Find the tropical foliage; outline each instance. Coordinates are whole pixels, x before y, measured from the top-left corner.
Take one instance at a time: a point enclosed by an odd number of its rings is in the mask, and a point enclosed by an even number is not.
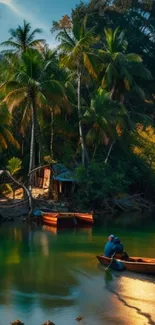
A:
[[[12,116],[9,112],[6,106],[3,105],[5,104],[1,104],[0,109],[0,145],[0,151],[2,151],[8,149],[9,144],[11,144],[17,148],[19,148],[19,146],[18,142],[14,137],[10,130],[10,127],[12,123]]]
[[[19,158],[15,157],[12,157],[8,162],[7,168],[11,175],[13,175],[20,171],[22,167],[22,162]]]
[[[88,207],[98,207],[105,198],[117,196],[121,193],[144,193],[149,199],[154,193],[155,168],[154,161],[155,127],[154,123],[155,117],[155,42],[154,38],[155,30],[155,5],[153,1],[149,0],[144,4],[140,1],[111,1],[91,0],[88,4],[81,3],[72,12],[72,16],[65,15],[60,21],[54,22],[51,31],[57,34],[58,48],[51,50],[44,39],[36,37],[42,31],[38,28],[32,31],[30,23],[24,21],[22,26],[10,30],[10,38],[1,44],[2,48],[0,64],[1,100],[0,111],[0,169],[6,168],[8,160],[13,165],[12,156],[22,160],[22,172],[25,176],[35,167],[49,161],[63,163],[76,170],[78,188],[75,198],[76,202],[83,203]]]
[[[40,34],[42,32],[40,28],[38,28],[34,30],[31,32],[31,27],[30,23],[29,23],[24,20],[23,25],[24,26],[18,26],[17,29],[10,29],[10,33],[11,37],[6,41],[1,44],[4,47],[6,47],[10,50],[8,51],[3,51],[6,52],[11,52],[20,53],[24,52],[28,49],[33,48],[39,48],[40,45],[45,43],[45,40],[43,39],[35,39],[35,35],[38,34]]]

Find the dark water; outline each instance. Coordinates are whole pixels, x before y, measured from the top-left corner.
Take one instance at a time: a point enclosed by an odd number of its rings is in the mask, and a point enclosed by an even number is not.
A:
[[[129,230],[124,231],[97,229],[87,229],[64,231],[57,232],[53,229],[44,228],[42,229],[25,226],[3,225],[0,229],[0,325],[6,325],[17,318],[23,321],[27,325],[40,325],[44,322],[49,319],[57,325],[73,325],[78,323],[75,319],[79,316],[84,318],[78,324],[90,325],[117,324],[128,325],[155,324],[155,277],[138,275],[130,273],[105,272],[103,267],[99,266],[96,255],[102,253],[109,232],[121,237],[126,250],[130,255],[155,257],[155,241],[154,228],[148,231],[136,232]]]

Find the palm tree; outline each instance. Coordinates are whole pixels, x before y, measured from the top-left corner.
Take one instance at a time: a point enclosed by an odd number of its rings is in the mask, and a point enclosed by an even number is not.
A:
[[[23,27],[19,25],[16,29],[10,29],[10,31],[11,37],[6,41],[1,43],[1,46],[9,48],[9,52],[18,53],[22,53],[26,51],[27,49],[36,48],[45,43],[45,40],[43,39],[35,39],[36,34],[40,34],[42,31],[41,29],[37,28],[35,30],[31,31],[31,24],[27,22],[24,19],[23,23]],[[8,52],[7,50],[3,52]]]
[[[77,96],[78,108],[79,130],[80,142],[82,153],[82,164],[85,165],[88,161],[88,157],[85,145],[82,124],[81,98],[81,78],[84,70],[87,69],[93,78],[98,78],[94,68],[94,55],[92,52],[91,47],[96,41],[93,34],[93,30],[87,30],[86,25],[87,18],[85,17],[83,21],[82,25],[77,22],[73,22],[72,29],[68,31],[64,28],[64,30],[59,32],[58,38],[61,43],[59,47],[61,51],[60,56],[62,66],[68,67],[71,71],[75,71],[77,80]]]
[[[11,132],[10,127],[12,123],[12,117],[5,105],[2,105],[1,103],[0,110],[0,151],[9,149],[8,148],[9,143],[10,144],[14,146],[18,149],[19,149],[19,144],[16,140]]]
[[[102,87],[107,89],[110,91],[112,99],[124,102],[124,93],[132,90],[137,92],[141,97],[144,96],[144,93],[140,86],[138,85],[137,80],[139,81],[141,78],[147,80],[151,79],[151,73],[144,66],[142,62],[142,58],[138,55],[134,53],[127,54],[127,46],[128,44],[126,40],[124,31],[119,32],[119,27],[113,31],[112,29],[105,29],[105,37],[104,48],[101,50],[99,50],[100,60],[101,58],[102,83]]]
[[[1,87],[5,90],[6,95],[3,101],[6,103],[11,113],[15,108],[23,108],[22,129],[24,133],[27,126],[31,123],[31,136],[30,151],[29,172],[33,169],[35,162],[34,163],[35,151],[35,147],[34,143],[35,137],[35,131],[37,124],[37,113],[38,109],[48,109],[49,105],[48,96],[53,94],[54,97],[59,96],[63,97],[64,93],[63,88],[59,82],[53,79],[53,75],[49,74],[49,64],[43,60],[41,55],[38,51],[30,50],[25,51],[27,52],[22,53],[21,58],[15,57],[11,60],[8,61],[8,67],[10,74],[10,79]]]
[[[72,96],[72,101],[75,97],[75,90],[70,81],[68,80],[69,74],[66,70],[60,68],[58,59],[57,52],[50,49],[46,43],[45,45],[39,48],[40,52],[44,61],[46,61],[46,71],[49,75],[53,75],[53,76],[63,87],[64,91],[64,95],[62,96],[57,96],[50,92],[47,94],[48,100],[48,113],[50,113],[50,155],[52,159],[54,156],[53,148],[54,136],[54,129],[55,117],[59,115],[64,111],[67,115],[71,113],[71,104],[69,100]]]
[[[110,97],[110,93],[108,93],[104,90],[100,88],[96,93],[94,97],[91,101],[90,109],[89,107],[84,115],[86,122],[91,126],[86,136],[86,140],[89,145],[93,145],[94,149],[92,159],[94,159],[98,146],[103,144],[107,146],[109,145],[108,155],[105,161],[106,162],[114,143],[119,136],[118,133],[118,129],[121,130],[121,135],[124,129],[129,128],[130,124],[128,113],[125,107],[117,101],[113,101]]]

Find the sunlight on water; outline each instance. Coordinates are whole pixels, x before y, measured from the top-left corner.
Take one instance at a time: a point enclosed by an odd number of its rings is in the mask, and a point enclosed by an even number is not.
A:
[[[155,312],[154,308],[155,300],[154,294],[155,290],[155,277],[136,274],[128,272],[120,273],[112,271],[105,272],[103,267],[99,264],[96,258],[96,254],[102,254],[104,245],[109,234],[115,230],[89,229],[76,229],[60,231],[46,227],[41,229],[23,225],[14,227],[4,225],[0,229],[0,325],[6,325],[17,318],[22,320],[27,325],[40,325],[48,319],[52,321],[57,325],[68,325],[77,324],[76,318],[80,315],[83,317],[81,324],[97,325],[110,324],[132,325],[151,324],[155,324]],[[155,244],[155,239],[152,232],[114,231],[122,239],[126,250],[132,255],[153,257]]]

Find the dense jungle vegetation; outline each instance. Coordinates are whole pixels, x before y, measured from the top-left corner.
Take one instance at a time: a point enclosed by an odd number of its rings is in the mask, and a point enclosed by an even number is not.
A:
[[[50,49],[45,40],[41,38],[41,29],[32,30],[30,23],[26,21],[15,29],[10,29],[10,38],[1,44],[0,69],[0,96],[1,100],[0,111],[0,169],[6,169],[11,158],[16,156],[17,160],[13,160],[14,168],[22,162],[21,174],[24,180],[33,168],[54,161],[63,163],[75,171],[78,184],[78,190],[76,194],[76,200],[86,207],[100,207],[102,202],[108,198],[114,198],[129,194],[134,195],[141,192],[144,198],[152,200],[155,194],[155,0],[112,0],[92,0],[86,4],[82,2],[73,10],[71,17],[64,15],[60,21],[51,23],[51,37],[56,34],[58,45],[57,49]]]

